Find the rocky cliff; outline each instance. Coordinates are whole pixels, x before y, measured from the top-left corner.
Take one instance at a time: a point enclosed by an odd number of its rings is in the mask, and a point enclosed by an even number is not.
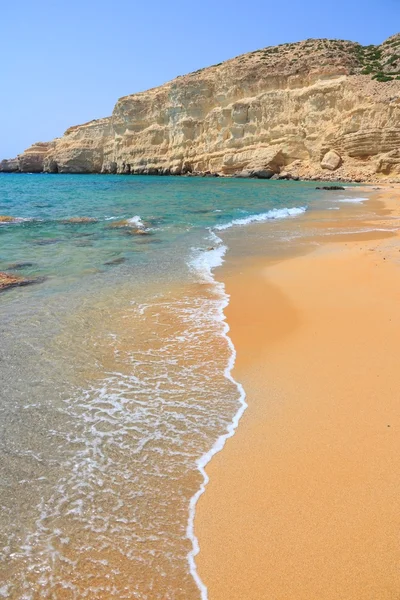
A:
[[[175,79],[165,85],[118,99],[111,117],[69,128],[61,138],[33,145],[15,159],[0,162],[0,170],[29,172],[159,174],[209,173],[267,177],[275,175],[321,178],[371,180],[400,177],[400,33],[378,46],[365,46],[349,41],[320,39],[265,48]]]

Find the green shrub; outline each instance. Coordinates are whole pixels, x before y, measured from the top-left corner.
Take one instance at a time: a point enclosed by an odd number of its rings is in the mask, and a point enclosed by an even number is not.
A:
[[[394,77],[386,75],[382,73],[378,73],[371,78],[374,79],[377,81],[381,82],[385,82],[392,81]]]
[[[394,55],[390,57],[386,62],[387,65],[391,65],[397,62],[400,57],[399,55]]]

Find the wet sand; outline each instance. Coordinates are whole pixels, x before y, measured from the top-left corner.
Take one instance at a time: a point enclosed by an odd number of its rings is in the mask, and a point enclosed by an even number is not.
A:
[[[249,405],[234,436],[206,468],[210,481],[198,504],[195,525],[201,550],[196,560],[200,576],[208,588],[209,600],[399,600],[400,588],[400,236],[382,237],[375,232],[359,236],[348,233],[314,247],[314,251],[268,264],[267,259],[234,259],[221,272],[231,299],[226,315],[237,354],[234,376],[244,385]],[[381,197],[394,212],[381,211],[379,227],[395,220],[400,190],[392,190]]]

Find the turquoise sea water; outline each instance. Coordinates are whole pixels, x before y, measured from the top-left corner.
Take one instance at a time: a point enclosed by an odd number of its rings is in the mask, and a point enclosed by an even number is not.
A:
[[[206,598],[206,589],[196,575],[193,550],[196,544],[192,528],[195,496],[204,481],[200,468],[223,440],[243,405],[242,389],[229,375],[234,357],[222,313],[228,301],[223,285],[215,281],[215,270],[228,252],[272,252],[290,244],[312,228],[313,214],[327,221],[338,215],[342,206],[359,207],[357,187],[333,194],[315,190],[315,183],[198,178],[0,174],[0,213],[15,220],[0,225],[0,270],[37,280],[36,284],[0,293],[0,553],[0,597],[15,599]],[[89,222],[70,222],[81,217],[93,219]]]
[[[10,262],[33,262],[32,266],[24,269],[24,274],[50,276],[54,281],[68,278],[68,284],[97,270],[103,270],[109,260],[123,259],[133,267],[149,264],[154,256],[169,254],[169,249],[179,247],[183,253],[189,244],[201,242],[206,228],[226,224],[233,220],[265,212],[276,207],[307,205],[312,185],[275,182],[271,182],[266,195],[265,182],[232,180],[162,177],[75,176],[27,175],[2,175],[0,181],[0,214],[26,219],[12,227],[3,225],[0,232],[2,242],[0,259],[1,268],[6,268]],[[153,234],[145,239],[130,236],[130,229],[113,229],[113,222],[131,218],[139,215]],[[89,217],[98,219],[97,223],[79,224],[65,223],[70,217]]]

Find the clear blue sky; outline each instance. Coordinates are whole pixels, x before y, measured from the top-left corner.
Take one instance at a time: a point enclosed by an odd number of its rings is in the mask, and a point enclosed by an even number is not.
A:
[[[0,11],[0,159],[14,156],[35,141],[45,141],[62,134],[67,127],[93,119],[110,115],[118,97],[159,85],[179,75],[265,46],[319,37],[349,39],[365,44],[377,44],[400,30],[400,0],[382,0],[378,3],[367,0],[336,0],[332,2],[317,0],[287,0],[283,2],[248,0],[238,2],[223,0],[182,1],[88,0],[19,0],[15,3],[3,2]]]

